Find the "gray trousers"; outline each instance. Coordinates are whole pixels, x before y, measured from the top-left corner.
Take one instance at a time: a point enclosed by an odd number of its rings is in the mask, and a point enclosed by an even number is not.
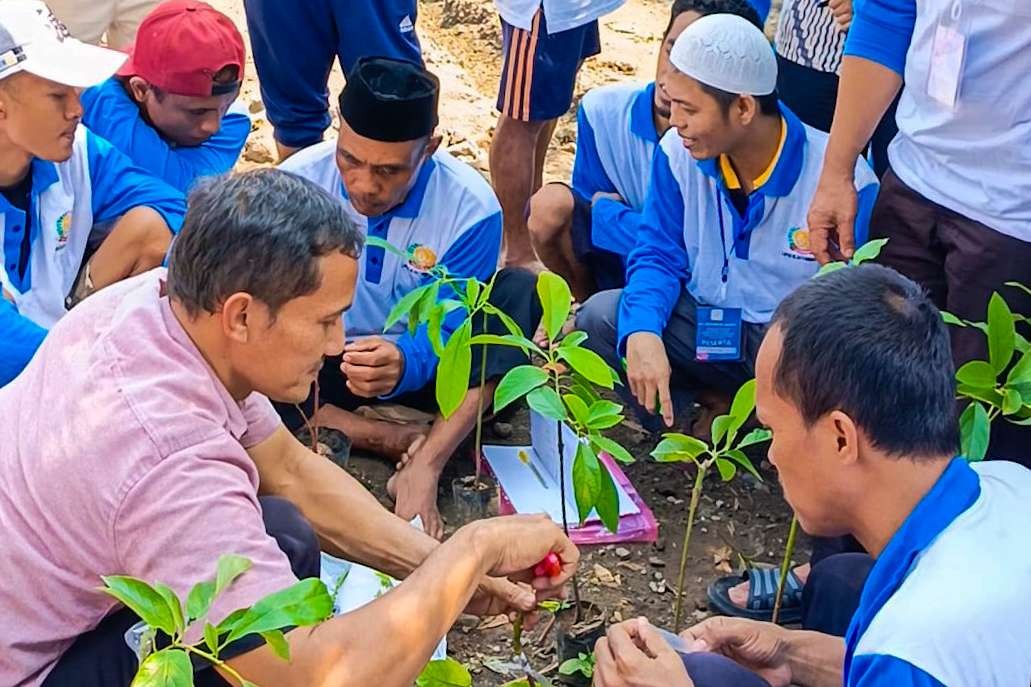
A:
[[[674,403],[674,411],[678,417],[687,412],[697,393],[703,390],[712,390],[731,395],[745,382],[754,377],[756,356],[767,326],[743,322],[741,342],[743,360],[735,362],[704,362],[696,360],[697,300],[685,289],[676,303],[662,336],[671,368],[671,393]],[[584,345],[602,356],[626,380],[618,344],[618,313],[622,290],[610,290],[596,293],[579,310],[576,321],[577,328],[587,333],[588,337]],[[658,431],[661,420],[636,403],[624,387],[620,393],[635,409],[647,429]]]

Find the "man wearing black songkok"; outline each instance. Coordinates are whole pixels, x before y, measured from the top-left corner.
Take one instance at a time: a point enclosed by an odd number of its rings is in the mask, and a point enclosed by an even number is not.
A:
[[[383,331],[389,313],[398,300],[430,279],[434,266],[445,265],[450,275],[489,281],[497,268],[502,228],[501,209],[491,188],[478,172],[439,148],[442,137],[436,134],[439,80],[419,65],[387,58],[364,58],[354,68],[339,99],[341,126],[338,138],[301,151],[284,163],[282,168],[312,180],[339,197],[367,237],[388,242],[398,253],[371,242],[363,252],[354,304],[346,316],[347,345],[341,360],[331,360],[321,373],[319,423],[346,433],[356,448],[374,451],[402,463],[387,488],[396,499],[396,513],[405,519],[420,515],[428,532],[439,538],[444,533],[436,502],[438,478],[444,465],[475,423],[480,394],[487,394],[484,405],[489,405],[495,383],[508,369],[526,361],[517,349],[492,347],[487,355],[486,386],[478,389],[480,356],[474,351],[471,379],[475,386],[449,421],[435,411],[434,382],[438,358],[425,325],[411,335],[404,320]],[[506,269],[496,279],[492,301],[531,336],[541,316],[531,273]],[[352,412],[359,406],[375,404],[381,398],[435,412],[431,429],[367,419]],[[445,316],[441,340],[445,342],[467,314],[460,308]],[[488,329],[506,334],[495,317]],[[444,288],[441,299],[451,296]]]

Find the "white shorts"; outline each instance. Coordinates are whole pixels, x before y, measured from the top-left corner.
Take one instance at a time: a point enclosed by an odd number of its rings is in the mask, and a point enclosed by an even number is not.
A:
[[[125,50],[133,43],[139,25],[148,13],[158,4],[160,0],[48,0],[49,5],[55,14],[67,27],[74,37],[86,42],[98,44],[106,34],[108,47]]]

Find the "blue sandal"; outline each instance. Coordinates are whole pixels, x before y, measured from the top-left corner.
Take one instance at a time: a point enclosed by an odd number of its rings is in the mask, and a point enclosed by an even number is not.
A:
[[[710,609],[724,615],[766,621],[771,620],[780,574],[779,568],[771,567],[753,567],[745,570],[742,574],[722,577],[713,582],[708,588],[707,593]],[[789,571],[783,594],[778,623],[783,624],[795,624],[801,621],[801,605],[803,584],[793,571]],[[744,608],[733,603],[729,596],[729,590],[745,581],[749,582],[749,595]]]

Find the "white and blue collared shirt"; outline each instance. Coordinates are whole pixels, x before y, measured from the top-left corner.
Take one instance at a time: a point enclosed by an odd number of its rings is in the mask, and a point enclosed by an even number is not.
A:
[[[1015,463],[995,461],[971,465],[957,457],[901,525],[879,556],[866,581],[857,610],[846,635],[844,687],[1022,687],[1031,683],[1031,592],[1031,555],[1024,528],[1031,519],[1031,471]]]
[[[76,133],[71,157],[61,164],[35,159],[31,163],[32,186],[26,213],[0,196],[0,283],[13,302],[0,297],[0,387],[10,381],[28,362],[50,327],[66,312],[65,301],[79,273],[86,250],[105,238],[101,225],[108,226],[134,207],[149,207],[160,213],[174,234],[180,230],[187,206],[182,194],[134,165],[109,143],[80,125]]]
[[[492,188],[476,170],[440,149],[424,163],[409,194],[400,205],[377,217],[364,217],[351,205],[336,162],[336,140],[330,140],[300,151],[284,162],[280,168],[310,180],[342,200],[349,216],[366,235],[384,239],[402,251],[420,249],[420,254],[446,266],[455,277],[474,277],[486,282],[496,270],[500,249],[502,226],[501,208]],[[345,319],[348,339],[382,335],[397,344],[405,358],[403,375],[390,397],[422,388],[434,378],[437,359],[424,324],[412,337],[402,321],[384,333],[383,328],[390,311],[399,300],[430,278],[425,269],[379,247],[366,245],[362,256],[354,302]],[[446,319],[441,332],[445,340],[464,317],[463,310],[455,310]]]
[[[653,117],[655,83],[645,85],[620,83],[592,89],[582,98],[577,114],[577,146],[572,175],[572,188],[589,202],[597,192],[618,193],[625,202],[607,198],[600,198],[592,207],[591,232],[592,245],[626,258],[634,246],[641,215],[650,182],[652,162],[659,140]]]
[[[741,215],[729,198],[727,175],[716,160],[695,161],[674,128],[665,133],[654,158],[652,177],[636,245],[628,258],[627,283],[621,298],[618,321],[620,351],[631,332],[648,331],[661,337],[683,286],[701,305],[741,309],[743,322],[767,324],[781,300],[819,269],[809,247],[806,225],[809,204],[819,181],[828,135],[804,124],[781,102],[783,123],[781,148],[772,167],[748,197],[745,211]],[[856,225],[857,246],[866,241],[870,214],[880,185],[865,158],[856,162],[856,185],[859,197]]]
[[[520,29],[531,30],[533,18],[539,9],[543,7],[549,34],[553,34],[583,26],[619,8],[626,0],[494,0],[500,15],[505,22]]]

